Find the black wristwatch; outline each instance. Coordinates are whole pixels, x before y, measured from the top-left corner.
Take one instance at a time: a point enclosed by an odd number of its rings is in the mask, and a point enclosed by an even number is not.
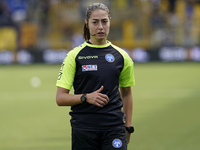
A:
[[[80,99],[81,99],[81,100],[83,103],[86,102],[87,98],[86,99],[86,94],[83,94]]]
[[[134,131],[134,127],[132,126],[128,127],[126,127],[126,131],[130,132],[128,133],[133,133]]]

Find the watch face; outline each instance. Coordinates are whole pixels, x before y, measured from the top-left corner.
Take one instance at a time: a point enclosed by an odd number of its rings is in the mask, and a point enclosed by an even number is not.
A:
[[[130,133],[134,132],[134,128],[132,127],[130,127]]]
[[[126,129],[129,133],[133,133],[134,131],[134,127],[126,127]]]
[[[81,101],[84,102],[86,101],[86,99],[85,95],[82,95],[81,97]]]

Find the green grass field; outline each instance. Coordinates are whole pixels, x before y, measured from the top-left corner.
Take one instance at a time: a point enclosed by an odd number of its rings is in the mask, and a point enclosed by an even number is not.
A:
[[[134,106],[133,119],[133,124],[136,130],[131,139],[129,150],[200,150],[200,120],[199,116],[200,112],[200,63],[147,63],[145,64],[135,64],[135,68],[136,86],[132,87],[133,93]],[[0,150],[71,150],[71,131],[70,124],[69,107],[57,107],[55,100],[56,89],[55,85],[60,65],[43,65],[4,65],[0,66]],[[41,81],[40,87],[33,87],[30,82],[32,77],[38,77]]]

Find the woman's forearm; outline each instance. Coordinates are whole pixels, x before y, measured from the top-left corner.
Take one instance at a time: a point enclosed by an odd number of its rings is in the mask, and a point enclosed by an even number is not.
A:
[[[127,127],[131,126],[132,122],[132,112],[133,108],[132,104],[133,106],[132,100],[132,96],[131,98],[127,98],[127,100],[125,100],[123,108],[123,110],[126,116],[126,121],[125,124],[126,122],[126,127]]]
[[[132,96],[131,87],[125,87],[127,88],[122,88],[120,89],[123,102],[123,110],[126,116],[126,122],[125,122],[127,127],[131,126],[132,122],[132,118],[133,104]]]
[[[69,90],[58,87],[56,97],[56,102],[58,106],[71,106],[76,105],[82,103],[80,99],[81,95],[82,94],[75,95],[69,94]]]

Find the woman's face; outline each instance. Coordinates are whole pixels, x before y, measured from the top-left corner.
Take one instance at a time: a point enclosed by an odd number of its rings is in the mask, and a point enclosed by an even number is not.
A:
[[[89,17],[89,22],[88,24],[90,32],[90,39],[93,44],[105,44],[107,39],[107,37],[109,33],[110,23],[110,19],[107,12],[103,10],[99,9],[95,10],[91,13],[90,19]]]

